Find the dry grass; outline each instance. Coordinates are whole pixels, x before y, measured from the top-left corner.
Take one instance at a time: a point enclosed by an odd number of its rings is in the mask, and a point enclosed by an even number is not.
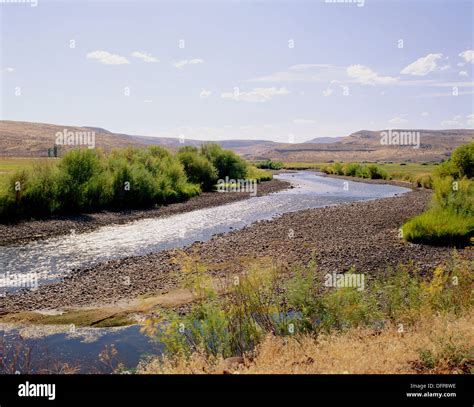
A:
[[[428,316],[422,319],[413,327],[405,328],[403,333],[399,333],[399,326],[390,326],[381,331],[366,328],[352,329],[344,333],[325,335],[321,335],[318,339],[308,336],[290,338],[269,336],[256,350],[254,354],[247,355],[243,358],[232,358],[225,360],[221,358],[210,358],[199,352],[193,354],[190,359],[182,358],[166,359],[162,362],[158,359],[142,364],[139,369],[139,373],[196,374],[200,373],[215,374],[229,373],[266,374],[372,374],[445,373],[465,373],[474,370],[474,310],[459,318],[450,315]],[[420,351],[428,351],[437,356],[435,366],[428,367],[424,361],[420,359]],[[454,365],[451,360],[454,354],[460,354],[462,360]]]

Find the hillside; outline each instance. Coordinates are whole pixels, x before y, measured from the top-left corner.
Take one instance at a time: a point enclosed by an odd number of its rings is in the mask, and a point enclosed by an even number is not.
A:
[[[118,135],[101,128],[71,126],[13,121],[0,121],[0,156],[35,157],[48,156],[48,149],[54,146],[57,133],[67,131],[74,132],[95,132],[95,146],[102,148],[107,151],[116,148],[144,145],[140,141],[132,139],[122,135]],[[61,146],[60,149],[64,151],[70,149],[70,146]]]
[[[441,161],[450,155],[453,149],[460,145],[474,140],[474,130],[463,129],[453,130],[417,130],[420,134],[420,147],[416,149],[411,146],[380,145],[381,132],[362,130],[345,137],[330,138],[324,137],[313,139],[305,143],[291,144],[281,143],[265,140],[228,140],[216,142],[224,148],[230,149],[248,159],[254,160],[271,159],[288,162],[370,161],[417,162]],[[114,133],[102,128],[73,126],[11,121],[0,121],[0,156],[21,157],[39,157],[48,155],[48,149],[54,146],[57,132],[95,132],[95,146],[108,151],[114,148],[135,147],[150,145],[160,145],[174,150],[182,146],[190,145],[198,147],[206,142],[202,140],[139,136]],[[68,150],[71,146],[66,145],[59,148],[63,151]]]
[[[54,146],[57,132],[95,132],[95,146],[108,151],[114,148],[137,147],[151,145],[160,145],[174,150],[180,147],[189,145],[198,147],[207,141],[200,140],[158,137],[150,137],[113,133],[105,129],[96,127],[61,125],[14,121],[0,121],[0,156],[19,157],[43,157],[48,155],[48,149]],[[216,142],[224,148],[233,150],[237,153],[247,157],[252,157],[263,153],[279,145],[279,143],[262,140],[227,140]],[[73,147],[65,145],[60,147],[63,152]]]
[[[413,146],[381,145],[381,131],[368,131],[364,130],[356,132],[334,143],[317,144],[313,143],[291,144],[282,145],[266,152],[267,157],[276,160],[290,162],[319,162],[342,161],[364,161],[423,162],[440,161],[448,157],[457,146],[474,140],[474,130],[466,129],[457,129],[453,130],[418,130],[420,144],[419,148],[413,148]],[[404,130],[391,130],[395,132]]]

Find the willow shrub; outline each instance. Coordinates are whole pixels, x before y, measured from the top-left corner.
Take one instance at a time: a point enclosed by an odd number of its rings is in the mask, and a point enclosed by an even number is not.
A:
[[[387,172],[380,166],[376,164],[371,164],[365,165],[354,163],[344,163],[336,162],[332,164],[322,167],[322,171],[327,174],[343,175],[363,178],[374,179],[388,179],[390,178]]]
[[[160,147],[151,147],[147,149],[135,149],[117,150],[106,156],[102,151],[86,149],[68,151],[57,166],[47,162],[26,170],[18,171],[11,176],[7,185],[0,196],[0,219],[6,221],[22,218],[84,212],[105,209],[139,208],[181,201],[200,193],[200,185],[188,181],[184,168],[180,161],[166,150]]]
[[[199,153],[197,149],[193,147],[186,147],[179,150],[178,154],[178,158],[184,167],[187,176],[190,182],[200,185],[204,191],[208,191],[212,190],[218,179],[218,174],[217,170],[209,159],[205,156]]]

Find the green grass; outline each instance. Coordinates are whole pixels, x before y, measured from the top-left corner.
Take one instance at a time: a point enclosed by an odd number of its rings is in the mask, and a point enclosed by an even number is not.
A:
[[[258,182],[271,180],[273,177],[271,172],[266,170],[260,169],[250,164],[247,168],[247,178],[250,179],[254,179]]]
[[[18,170],[32,168],[36,164],[40,162],[48,160],[48,161],[52,161],[55,159],[39,158],[32,158],[10,157],[0,157],[0,174],[12,173]]]
[[[428,164],[408,163],[396,164],[393,163],[389,164],[379,164],[388,174],[391,179],[409,182],[419,187],[432,188],[432,177],[434,172],[438,165],[436,164]]]
[[[409,163],[379,163],[379,165],[386,170],[389,174],[398,173],[405,175],[413,175],[428,174],[432,174],[433,170],[437,167],[437,164],[431,164]]]
[[[474,173],[474,142],[458,147],[452,154],[450,159],[444,162],[435,171],[431,182],[434,192],[430,208],[424,213],[408,221],[402,228],[405,239],[412,242],[436,245],[461,246],[468,246],[474,235],[474,181],[471,177]]]
[[[457,246],[461,247],[469,245],[470,239],[474,234],[474,218],[471,216],[464,216],[447,210],[437,209],[432,209],[412,219],[405,224],[402,229],[404,238],[409,241],[415,243],[447,246]]]

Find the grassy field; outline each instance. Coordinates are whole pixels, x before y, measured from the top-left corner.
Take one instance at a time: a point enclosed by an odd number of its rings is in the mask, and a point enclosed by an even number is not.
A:
[[[46,158],[35,158],[27,157],[29,158],[17,157],[0,157],[0,192],[6,186],[9,175],[13,173],[18,170],[25,169],[29,169],[33,167],[37,163],[47,160]]]
[[[36,163],[46,160],[46,158],[33,158],[11,157],[0,157],[0,174],[11,173],[17,170],[26,168],[30,168]]]

